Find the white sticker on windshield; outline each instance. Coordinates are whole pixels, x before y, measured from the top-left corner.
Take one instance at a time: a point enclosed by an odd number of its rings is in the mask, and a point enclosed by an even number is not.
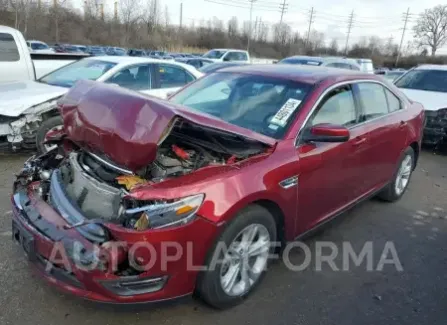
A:
[[[273,117],[270,121],[270,123],[278,125],[282,127],[286,126],[288,120],[293,113],[299,105],[301,102],[300,100],[289,98],[286,102],[278,111]]]

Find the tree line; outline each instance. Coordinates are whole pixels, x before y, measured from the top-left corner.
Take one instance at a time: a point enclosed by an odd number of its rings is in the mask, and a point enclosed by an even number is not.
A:
[[[162,6],[159,0],[119,0],[112,15],[105,13],[100,0],[86,0],[83,10],[75,9],[69,0],[54,0],[48,4],[41,0],[0,0],[0,24],[12,26],[21,31],[27,39],[36,39],[52,43],[119,46],[123,47],[173,51],[203,52],[212,48],[246,48],[250,37],[250,52],[253,57],[259,57],[280,59],[292,55],[343,55],[360,58],[372,58],[377,66],[394,67],[400,46],[392,39],[384,39],[378,36],[362,37],[356,43],[352,42],[347,50],[339,44],[338,39],[326,39],[325,35],[317,30],[295,31],[286,23],[268,24],[261,21],[252,22],[240,21],[234,16],[227,23],[215,17],[208,20],[184,20],[181,25],[172,22],[168,6]],[[407,68],[420,63],[447,63],[447,57],[435,56],[437,50],[447,43],[447,5],[439,5],[420,14],[413,30],[415,38],[402,46],[399,67]]]

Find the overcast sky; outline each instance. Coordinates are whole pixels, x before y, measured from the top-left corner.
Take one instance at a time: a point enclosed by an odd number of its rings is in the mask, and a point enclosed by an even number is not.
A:
[[[431,8],[443,2],[439,0],[393,0],[322,0],[318,1],[312,0],[286,0],[288,8],[282,19],[294,29],[304,35],[307,31],[310,11],[313,5],[315,11],[313,29],[324,33],[328,40],[337,38],[340,47],[345,45],[349,13],[354,10],[354,21],[349,44],[359,41],[361,37],[374,35],[384,38],[393,37],[396,43],[400,42],[403,25],[403,14],[410,8],[411,17],[408,23],[408,28],[404,43],[413,39],[411,28],[418,16],[424,9]],[[237,17],[241,26],[243,20],[249,20],[249,0],[208,0],[215,2],[219,2],[224,4],[213,3],[203,0],[183,0],[183,23],[188,25],[195,21],[197,26],[202,19],[206,20],[216,17],[226,22],[233,16]],[[277,23],[280,19],[280,5],[284,0],[255,0],[253,7],[253,22],[257,17],[267,24]],[[179,24],[180,14],[180,4],[182,0],[158,0],[162,9],[168,6],[171,24]],[[112,13],[114,0],[104,0],[106,12]],[[447,54],[447,48],[445,47],[437,54]],[[79,2],[83,4],[83,0],[74,0]]]

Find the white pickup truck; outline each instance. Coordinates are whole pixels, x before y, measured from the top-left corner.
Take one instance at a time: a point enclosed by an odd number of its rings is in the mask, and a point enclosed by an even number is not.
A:
[[[30,53],[25,40],[21,32],[10,27],[0,25],[0,83],[21,80],[35,80],[65,65],[78,60],[87,55],[78,54],[46,53]]]

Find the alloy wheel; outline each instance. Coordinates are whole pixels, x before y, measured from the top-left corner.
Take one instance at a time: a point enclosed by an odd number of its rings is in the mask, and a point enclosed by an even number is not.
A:
[[[223,291],[230,296],[242,296],[250,290],[263,272],[267,264],[271,242],[270,235],[266,227],[260,224],[251,224],[243,229],[235,238],[230,245],[224,256],[220,272],[220,281]]]
[[[410,177],[413,165],[412,159],[411,155],[408,155],[403,159],[398,171],[395,183],[395,190],[397,195],[400,196],[405,190],[409,182]]]

